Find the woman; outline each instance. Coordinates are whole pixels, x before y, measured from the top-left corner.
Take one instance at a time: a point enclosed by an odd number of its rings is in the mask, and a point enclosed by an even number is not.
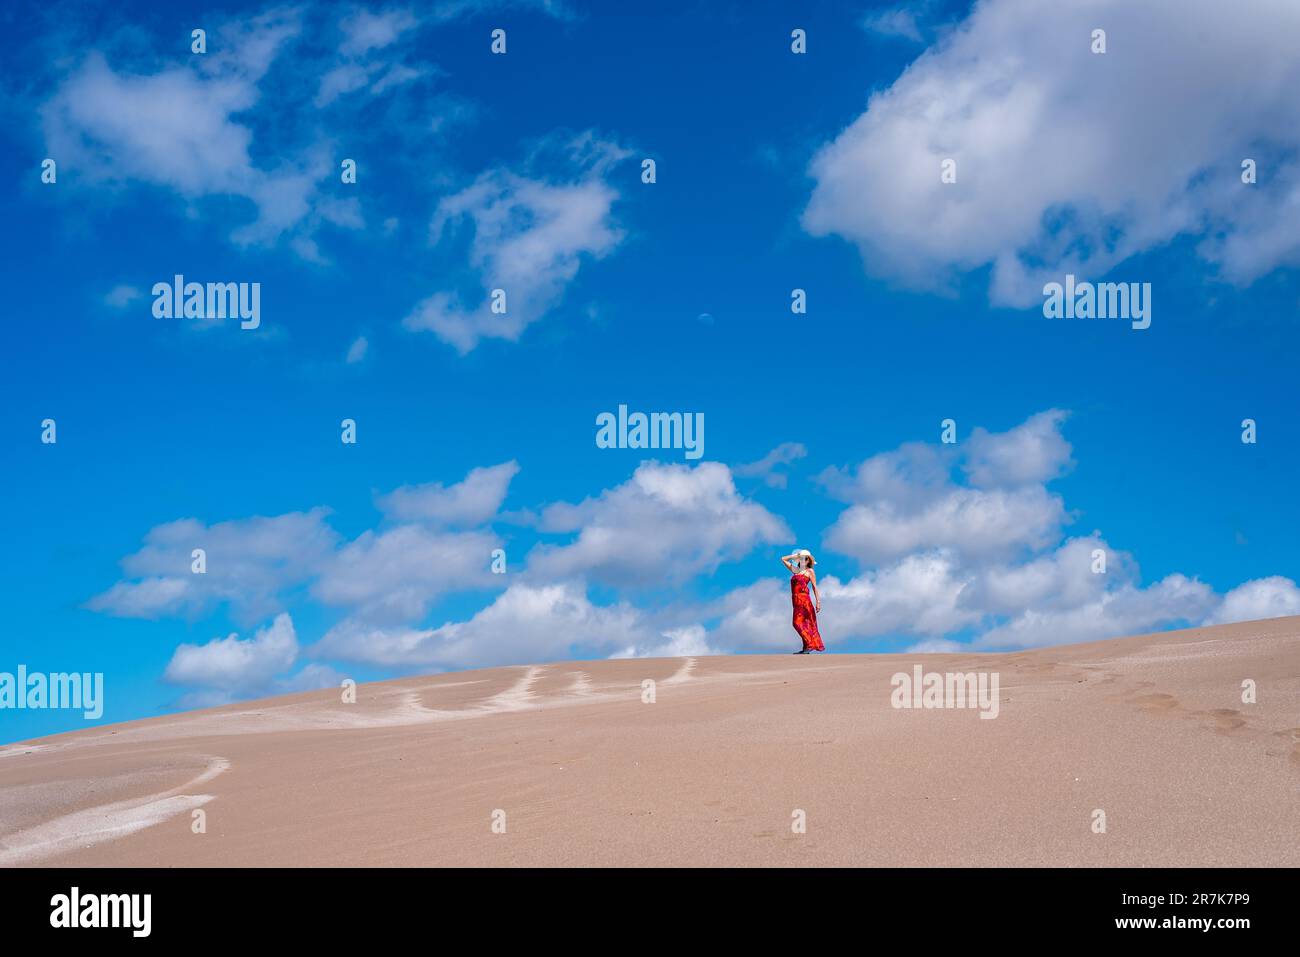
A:
[[[820,611],[820,597],[813,568],[816,561],[807,549],[800,549],[780,559],[791,574],[791,590],[793,609],[793,625],[803,642],[803,649],[793,654],[807,654],[811,651],[825,651],[819,632],[816,616]],[[816,601],[815,608],[809,594],[810,587]]]

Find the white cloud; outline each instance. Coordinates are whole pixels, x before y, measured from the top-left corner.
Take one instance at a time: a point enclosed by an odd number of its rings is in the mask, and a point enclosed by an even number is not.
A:
[[[951,635],[972,634],[977,648],[1020,647],[1114,637],[1178,624],[1199,622],[1216,602],[1212,589],[1198,581],[1176,574],[1143,588],[1133,556],[1110,546],[1098,533],[1059,541],[1067,515],[1063,501],[1044,486],[1072,464],[1072,449],[1060,432],[1067,415],[1050,409],[1001,434],[977,428],[965,444],[953,448],[912,443],[871,457],[855,469],[828,469],[820,478],[832,493],[851,503],[826,532],[825,544],[872,567],[847,580],[829,573],[835,560],[823,555],[821,585],[824,603],[821,625],[834,641],[904,635],[924,638],[915,648],[937,650],[953,647]],[[791,642],[789,588],[773,580],[734,590],[714,606],[718,623],[708,640],[728,648],[780,648]],[[972,485],[959,485],[954,477],[963,475]],[[1237,612],[1253,602],[1237,602]]]
[[[834,497],[846,502],[868,504],[882,499],[899,508],[914,510],[933,502],[948,492],[955,453],[948,447],[909,441],[892,451],[875,454],[853,469],[827,468],[818,479]]]
[[[188,689],[179,702],[186,707],[212,707],[247,698],[287,694],[340,686],[344,677],[326,664],[309,663],[293,674],[286,674],[298,660],[300,649],[292,619],[287,613],[280,613],[268,627],[258,630],[251,639],[240,639],[236,633],[200,645],[183,644],[176,649],[164,673],[163,681]]]
[[[437,68],[409,62],[408,49],[422,28],[441,25],[458,19],[509,8],[532,8],[558,19],[570,19],[568,8],[552,0],[443,0],[439,3],[409,8],[397,7],[374,11],[357,7],[339,20],[338,63],[322,73],[314,101],[318,108],[326,107],[348,94],[363,90],[374,96],[421,78],[440,74]]]
[[[1266,619],[1300,614],[1300,589],[1293,580],[1278,575],[1246,582],[1229,591],[1216,608],[1206,619],[1206,624],[1213,624]]]
[[[125,578],[87,602],[90,609],[124,617],[158,618],[166,615],[200,615],[225,602],[246,621],[276,611],[289,590],[311,584],[311,594],[329,606],[345,607],[369,621],[412,621],[424,615],[435,600],[456,592],[500,587],[500,577],[490,574],[491,552],[502,543],[487,530],[463,530],[494,519],[518,465],[513,462],[472,470],[461,482],[445,487],[438,483],[400,488],[378,500],[387,517],[405,523],[380,530],[368,530],[345,544],[326,522],[327,509],[229,521],[207,526],[193,518],[176,520],[151,529],[142,548],[122,561]],[[204,549],[205,572],[193,571],[194,549]]]
[[[935,636],[950,633],[979,622],[983,612],[964,601],[970,575],[952,555],[939,551],[910,555],[890,566],[858,576],[842,584],[828,575],[823,586],[825,602],[824,614],[828,629],[841,634],[868,637],[898,633],[908,633]]]
[[[474,468],[461,482],[449,486],[433,483],[401,487],[378,500],[379,507],[389,518],[406,522],[424,521],[443,525],[466,526],[483,524],[495,518],[506,496],[510,483],[520,468],[514,460],[494,466]]]
[[[652,658],[714,655],[722,653],[708,642],[706,630],[702,625],[696,624],[680,628],[667,630],[662,635],[660,640],[638,646],[633,645],[611,655],[610,658]]]
[[[369,83],[372,70],[359,64],[347,63],[333,68],[325,73],[321,78],[314,104],[319,108],[327,106],[345,94],[365,88]]]
[[[322,663],[314,662],[305,665],[293,675],[277,680],[276,685],[277,693],[284,694],[341,687],[344,676],[331,667]]]
[[[245,617],[275,613],[293,588],[345,613],[311,650],[312,656],[400,669],[468,667],[548,661],[576,655],[671,656],[794,649],[788,581],[770,576],[703,603],[680,599],[645,609],[624,601],[599,605],[588,598],[588,583],[636,589],[675,586],[793,536],[783,519],[740,494],[726,465],[643,462],[627,481],[577,503],[552,503],[530,520],[540,535],[568,538],[535,546],[510,584],[490,571],[491,554],[501,541],[484,525],[497,519],[518,465],[514,461],[470,471],[459,483],[405,486],[377,500],[387,520],[403,523],[365,532],[341,547],[322,510],[204,525],[191,518],[158,526],[122,565],[128,577],[91,601],[91,608],[125,616],[195,615],[223,602]],[[1101,639],[1173,626],[1300,614],[1300,587],[1281,576],[1250,581],[1221,596],[1197,579],[1174,573],[1144,587],[1134,556],[1113,547],[1097,532],[1062,540],[1065,505],[1044,486],[1072,464],[1072,449],[1061,433],[1066,414],[1050,409],[1001,434],[978,428],[958,447],[909,443],[848,469],[827,469],[820,478],[828,490],[849,504],[824,535],[833,552],[821,556],[822,627],[833,648],[855,639],[913,637],[915,650],[1002,649]],[[291,622],[283,616],[248,640],[235,636],[177,649],[166,680],[191,688],[189,704],[212,704],[237,697],[337,685],[340,676],[321,662],[290,675],[299,653]],[[447,595],[481,590],[497,593],[479,612],[435,626],[425,620]],[[754,467],[754,475],[797,456],[781,446]],[[840,573],[834,550],[867,565],[856,575]],[[190,572],[191,549],[207,549],[207,575]]]
[[[190,197],[210,191],[247,193],[256,177],[247,153],[252,133],[230,117],[249,108],[257,101],[256,86],[241,76],[227,80],[207,79],[191,68],[175,68],[146,76],[114,72],[102,54],[94,50],[68,78],[45,108],[46,134],[57,156],[69,156],[90,175],[105,178],[136,178],[173,187]]]
[[[578,534],[570,545],[540,545],[528,555],[527,574],[547,581],[583,575],[614,585],[643,585],[680,582],[701,572],[710,572],[723,562],[741,558],[760,544],[788,541],[793,537],[784,522],[764,507],[739,495],[727,466],[709,461],[696,466],[643,462],[628,482],[574,505],[565,503],[549,505],[542,513],[541,528],[547,532]]]
[[[716,603],[715,611],[720,617],[718,624],[710,633],[709,642],[725,649],[771,650],[789,647],[798,643],[791,626],[792,615],[789,585],[778,578],[762,580],[733,590]]]
[[[952,640],[936,638],[921,640],[905,649],[907,653],[952,653],[968,650],[968,646]]]
[[[830,574],[821,579],[824,608],[819,620],[824,636],[834,643],[899,635],[924,637],[911,649],[926,651],[1021,648],[1100,639],[1141,633],[1172,625],[1196,624],[1216,602],[1212,590],[1201,582],[1175,574],[1144,588],[1127,575],[1092,575],[1089,540],[1075,540],[1056,553],[1024,565],[981,567],[956,561],[950,553],[934,552],[910,555],[893,564],[843,581]],[[707,639],[712,645],[732,649],[774,650],[797,642],[792,629],[789,590],[785,583],[772,581],[734,590],[719,603],[721,618]],[[973,642],[955,642],[946,636],[968,632],[975,636]]]
[[[352,342],[347,352],[345,360],[346,364],[356,364],[362,362],[368,353],[369,345],[367,338],[364,336],[360,336]]]
[[[732,470],[736,476],[761,478],[768,486],[782,489],[787,487],[788,478],[786,474],[777,470],[807,456],[807,449],[803,444],[795,442],[785,442],[774,448],[762,458],[754,462],[734,466]]]
[[[272,613],[280,603],[280,592],[309,580],[322,566],[337,542],[337,535],[325,522],[325,508],[270,517],[253,517],[206,526],[195,519],[181,519],[154,527],[145,537],[145,546],[121,562],[127,577],[87,603],[90,609],[124,617],[155,618],[166,615],[202,613],[223,602],[230,604],[241,617],[250,618]],[[206,573],[192,571],[194,549],[205,550]]]
[[[984,566],[967,584],[967,601],[988,614],[1007,615],[1028,608],[1051,610],[1077,607],[1096,601],[1107,589],[1119,584],[1134,584],[1137,579],[1137,566],[1130,555],[1110,547],[1098,534],[1070,539],[1052,552],[1037,556],[1021,564]],[[1094,567],[1100,568],[1095,557],[1097,551],[1103,552],[1104,571],[1095,572]]]
[[[825,636],[833,636],[839,642],[898,634],[941,635],[977,624],[984,615],[979,609],[967,607],[963,597],[971,576],[948,554],[934,552],[911,555],[887,567],[865,573],[845,581],[831,574],[819,579],[824,605],[819,620]],[[710,639],[713,643],[730,648],[772,649],[798,646],[791,624],[792,615],[789,582],[773,579],[734,590],[717,603],[721,618]]]
[[[845,580],[825,572],[820,581],[824,602],[821,625],[837,642],[897,635],[924,636],[927,640],[914,647],[942,651],[949,635],[966,632],[977,635],[977,647],[1019,647],[1118,636],[1171,623],[1199,621],[1213,593],[1203,584],[1175,575],[1145,589],[1139,584],[1137,566],[1130,555],[1112,548],[1097,534],[1065,541],[1059,548],[1022,562],[1004,563],[982,559],[965,561],[954,549],[922,550]],[[771,648],[789,645],[791,609],[788,584],[772,579],[734,590],[715,605],[720,621],[708,638],[715,644],[730,648]],[[1104,573],[1096,573],[1095,550],[1105,552]],[[820,566],[832,566],[829,557]]]
[[[1061,498],[1038,485],[1009,490],[981,490],[955,486],[940,498],[918,509],[907,509],[886,501],[854,505],[842,513],[825,535],[826,544],[836,551],[850,555],[867,564],[878,564],[913,552],[947,547],[971,558],[1001,558],[1046,547],[1056,541],[1067,517]]]
[[[154,618],[179,612],[196,597],[191,591],[189,582],[180,578],[153,576],[143,578],[135,582],[118,582],[107,591],[89,601],[87,606],[92,610],[105,612],[122,617]]]
[[[269,687],[274,677],[290,669],[298,658],[298,642],[290,615],[282,613],[275,618],[271,625],[259,630],[252,639],[241,639],[235,634],[200,645],[182,644],[175,651],[164,673],[164,680],[171,684],[202,688],[232,696],[261,691]]]
[[[472,17],[503,10],[530,10],[562,21],[575,19],[575,14],[568,4],[559,0],[441,0],[433,7],[432,16],[439,21],[448,21],[462,17]]]
[[[901,38],[920,43],[924,39],[922,18],[924,14],[918,11],[918,7],[927,8],[929,3],[915,4],[911,6],[901,6],[872,11],[864,16],[861,22],[861,27],[869,33],[891,38]]]
[[[430,74],[432,69],[424,66],[414,66],[404,61],[402,51],[392,51],[392,47],[410,36],[421,23],[412,11],[405,9],[392,9],[375,12],[359,9],[343,18],[338,25],[342,39],[338,48],[340,61],[321,75],[314,102],[317,108],[327,107],[343,96],[364,89],[375,95]]]
[[[980,427],[975,429],[964,447],[966,459],[964,467],[972,484],[978,487],[1012,487],[1049,481],[1057,477],[1071,465],[1071,447],[1059,431],[1067,416],[1061,410],[1049,410],[1030,417],[1027,421],[1004,433],[992,433]]]
[[[920,287],[946,283],[953,273],[992,266],[991,300],[1022,307],[1040,303],[1042,284],[1067,272],[1094,279],[1130,257],[1185,235],[1202,239],[1196,252],[1230,282],[1247,283],[1278,266],[1300,263],[1300,164],[1292,156],[1300,146],[1300,64],[1291,39],[1300,31],[1300,6],[1289,0],[1259,0],[1247,10],[1215,0],[1134,4],[1123,0],[984,0],[964,21],[913,63],[890,88],[872,95],[867,110],[816,155],[810,170],[816,183],[803,220],[813,235],[838,235],[858,245],[871,271]],[[1240,183],[1240,162],[1248,156],[1262,162],[1265,173],[1253,187]],[[940,162],[948,157],[957,160],[957,184],[940,183]],[[1107,29],[1108,53],[1091,53],[1091,30]]]
[[[352,607],[360,618],[368,622],[410,622],[425,616],[435,599],[458,592],[499,586],[500,578],[490,572],[491,552],[501,544],[496,536],[486,532],[442,532],[419,525],[403,525],[382,532],[366,531],[338,551],[323,568],[311,592],[325,604]]]
[[[1026,609],[1007,622],[982,634],[974,644],[982,650],[1033,647],[1094,640],[1140,634],[1175,625],[1198,623],[1216,601],[1212,589],[1198,581],[1175,573],[1144,589],[1128,584],[1101,593],[1097,599],[1079,606],[1044,610],[1033,608]]]
[[[112,308],[121,309],[142,298],[143,294],[139,288],[131,285],[119,284],[104,296],[104,302]]]
[[[965,444],[957,448],[908,443],[896,450],[872,456],[853,470],[828,469],[820,479],[831,493],[852,503],[826,532],[825,541],[830,548],[872,565],[893,561],[905,555],[937,549],[949,550],[966,559],[1000,560],[1038,551],[1055,543],[1069,517],[1060,498],[1041,484],[1057,475],[1069,461],[1070,446],[1059,433],[1065,415],[1054,410],[1036,415],[1005,433],[991,433],[977,427]],[[953,467],[959,460],[973,487],[952,482]]]
[[[339,25],[344,38],[339,51],[349,56],[357,56],[392,45],[404,34],[417,26],[419,21],[409,9],[393,9],[374,12],[363,9],[358,9],[343,19]]]
[[[624,237],[612,218],[612,205],[619,195],[605,177],[609,170],[628,155],[624,149],[596,139],[589,131],[565,146],[562,163],[574,173],[553,179],[526,176],[500,168],[481,175],[472,185],[440,202],[431,227],[434,238],[441,239],[455,225],[468,221],[473,229],[468,261],[481,288],[481,298],[465,306],[457,292],[439,291],[421,301],[402,323],[412,331],[430,331],[464,355],[486,337],[517,341],[524,330],[558,303],[585,259],[597,259],[610,253]],[[505,312],[492,312],[491,291],[498,288],[505,292]]]
[[[318,656],[392,667],[476,667],[549,661],[564,658],[577,651],[600,652],[637,646],[656,640],[657,634],[645,624],[642,613],[628,605],[598,606],[590,602],[579,585],[568,583],[535,586],[517,582],[469,620],[448,623],[436,628],[377,628],[350,619],[333,628],[311,651]]]
[[[252,129],[242,117],[261,102],[259,83],[270,66],[302,29],[298,10],[276,9],[244,22],[232,21],[212,30],[212,51],[185,64],[143,74],[113,69],[101,51],[93,50],[65,77],[40,111],[49,154],[76,168],[80,178],[93,184],[143,183],[171,189],[188,201],[210,196],[240,196],[256,207],[256,219],[236,229],[231,238],[239,244],[270,242],[311,220],[318,183],[329,170],[329,161],[320,149],[304,152],[271,168],[258,167],[251,158]]]

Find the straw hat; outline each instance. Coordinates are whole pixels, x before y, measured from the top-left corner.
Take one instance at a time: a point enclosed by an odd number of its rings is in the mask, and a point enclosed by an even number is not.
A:
[[[806,549],[796,549],[794,553],[794,557],[807,558],[809,566],[815,566],[816,561],[811,552]]]

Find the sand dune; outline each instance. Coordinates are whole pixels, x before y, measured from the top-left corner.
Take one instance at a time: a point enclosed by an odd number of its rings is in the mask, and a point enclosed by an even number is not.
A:
[[[336,691],[316,692],[87,730],[0,748],[0,865],[1175,865],[1300,865],[1300,617],[1007,654],[754,656],[576,662],[494,669],[361,685],[354,705]],[[891,706],[891,676],[920,664],[926,672],[997,672],[998,717],[986,721],[973,709],[902,709]],[[1245,680],[1256,683],[1257,703],[1242,703]],[[196,808],[206,814],[206,834],[191,830]],[[493,831],[494,812],[504,812],[505,833]],[[1105,813],[1105,833],[1093,832],[1098,810]]]

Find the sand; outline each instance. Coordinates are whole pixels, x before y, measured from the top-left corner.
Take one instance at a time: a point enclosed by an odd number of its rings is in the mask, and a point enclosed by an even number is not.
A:
[[[333,689],[90,729],[0,748],[0,865],[193,866],[617,865],[1300,866],[1300,618],[1285,618],[1007,654],[740,656],[572,662],[481,670],[360,685],[353,705]],[[891,676],[920,664],[928,672],[997,672],[998,716],[987,720],[974,709],[903,709],[891,707]],[[1258,703],[1242,703],[1242,682],[1255,682]],[[654,681],[654,703],[643,702],[644,680]],[[195,833],[195,812],[205,818],[206,832]]]

